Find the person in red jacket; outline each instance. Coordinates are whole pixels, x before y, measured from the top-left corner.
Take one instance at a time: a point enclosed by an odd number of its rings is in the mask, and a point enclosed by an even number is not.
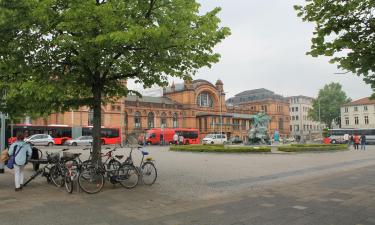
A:
[[[358,134],[355,134],[354,138],[353,136],[354,145],[354,149],[355,149],[359,150],[360,138]]]

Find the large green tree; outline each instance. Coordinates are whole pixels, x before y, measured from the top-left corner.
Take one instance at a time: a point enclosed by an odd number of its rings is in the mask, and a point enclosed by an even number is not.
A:
[[[302,6],[295,6],[299,16],[305,21],[312,22],[315,24],[315,31],[313,34],[311,51],[307,53],[315,57],[322,55],[331,57],[331,63],[337,63],[339,68],[345,71],[354,73],[359,76],[363,76],[366,83],[370,84],[373,90],[375,90],[375,22],[375,1],[371,0],[306,0],[306,4]]]
[[[122,84],[124,80],[133,79],[147,87],[154,84],[165,85],[169,76],[188,79],[201,67],[210,66],[219,60],[219,55],[213,51],[214,46],[231,33],[227,27],[220,27],[220,21],[217,15],[221,9],[217,8],[204,14],[199,11],[200,5],[194,0],[1,0],[0,5],[0,86],[8,88],[3,110],[20,114],[24,113],[47,114],[53,111],[62,111],[82,106],[89,106],[94,113],[93,144],[95,158],[100,151],[101,106],[133,91]]]
[[[351,101],[346,95],[346,93],[342,90],[342,86],[338,83],[333,83],[333,82],[325,85],[321,90],[320,88],[317,98],[313,100],[313,108],[308,112],[309,117],[316,121],[320,121],[324,123],[329,127],[334,119],[336,122],[339,117],[340,119],[340,108],[342,105]]]

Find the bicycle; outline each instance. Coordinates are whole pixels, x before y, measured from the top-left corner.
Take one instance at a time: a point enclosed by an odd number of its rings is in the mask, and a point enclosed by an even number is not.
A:
[[[47,164],[43,167],[38,169],[23,185],[24,186],[25,186],[30,182],[36,178],[37,176],[41,175],[44,177],[46,177],[48,183],[52,181],[51,176],[51,170],[56,164],[59,160],[60,158],[60,154],[59,152],[55,153],[50,153],[46,152],[46,159],[30,159],[29,162],[41,164]],[[69,149],[63,149],[60,151],[66,151]]]
[[[50,177],[52,181],[57,187],[61,187],[64,186],[65,181],[65,177],[67,173],[67,169],[66,164],[68,161],[72,161],[74,158],[75,157],[74,154],[65,154],[65,152],[61,158],[60,156],[54,166],[50,169]],[[65,151],[68,150],[70,149],[65,149]]]
[[[142,147],[137,147],[137,149],[141,151],[142,155],[142,159],[139,166],[135,166],[134,163],[132,155],[134,147],[133,149],[132,147],[129,155],[127,159],[125,160],[124,165],[131,165],[135,167],[139,176],[144,184],[149,185],[153,185],[155,182],[157,178],[157,171],[154,163],[155,161],[151,158],[153,157],[147,157],[145,161],[145,156],[149,156],[149,153],[145,151],[144,152]]]
[[[116,146],[114,149],[106,153],[101,153],[100,158],[107,157],[105,161],[101,163],[98,161],[94,166],[92,163],[92,154],[91,150],[89,160],[84,161],[82,164],[83,166],[81,171],[78,176],[78,183],[81,189],[85,192],[89,194],[94,194],[100,192],[104,185],[105,180],[104,176],[106,175],[110,182],[114,184],[117,183],[116,176],[117,171],[121,164],[118,160],[114,158],[121,159],[124,155],[117,155],[113,158],[113,152],[117,150]],[[109,147],[105,149],[110,149]]]
[[[65,180],[65,188],[68,193],[72,193],[73,192],[74,182],[78,177],[82,169],[82,161],[79,156],[82,154],[80,153],[73,153],[73,159],[66,162],[65,165],[66,169]]]

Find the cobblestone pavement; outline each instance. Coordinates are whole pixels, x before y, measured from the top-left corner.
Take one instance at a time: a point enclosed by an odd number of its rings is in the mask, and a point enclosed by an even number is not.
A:
[[[128,190],[107,183],[102,193],[91,195],[74,192],[71,196],[61,189],[46,183],[44,178],[38,178],[30,183],[22,192],[13,192],[13,175],[8,169],[5,174],[0,174],[0,224],[90,224],[99,225],[112,224],[200,224],[204,225],[217,224],[375,224],[375,178],[375,147],[371,146],[367,151],[350,151],[326,153],[278,154],[222,154],[169,152],[166,147],[151,147],[147,148],[157,162],[159,176],[156,184],[150,187],[141,185],[132,190]],[[28,177],[32,172],[29,165],[26,172]],[[57,146],[47,151],[58,151]],[[74,152],[83,152],[77,148],[70,151]]]

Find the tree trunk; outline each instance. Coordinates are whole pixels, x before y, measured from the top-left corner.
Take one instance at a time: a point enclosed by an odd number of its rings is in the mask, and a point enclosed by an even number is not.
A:
[[[93,112],[93,133],[92,131],[93,139],[93,159],[92,157],[93,162],[97,162],[101,163],[101,143],[102,145],[101,136],[101,94],[102,96],[100,85],[95,85],[92,87],[93,97],[94,95]]]

